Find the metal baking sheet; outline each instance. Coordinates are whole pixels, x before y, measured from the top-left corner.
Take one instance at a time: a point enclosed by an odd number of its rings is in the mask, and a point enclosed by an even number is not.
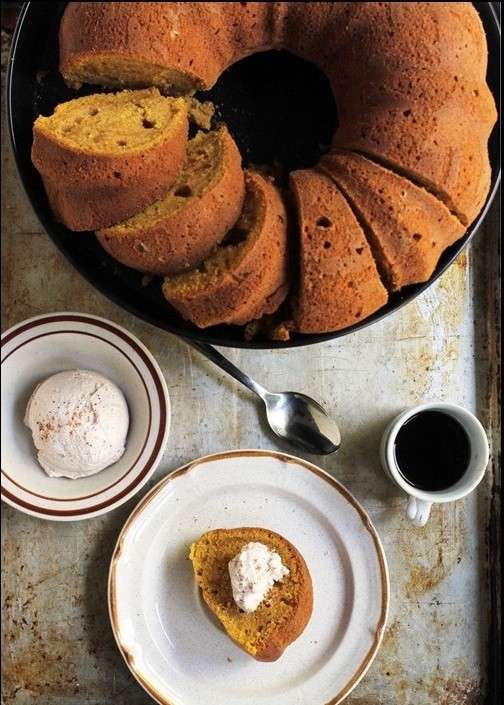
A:
[[[344,443],[338,455],[321,460],[306,455],[344,483],[370,513],[383,541],[389,563],[392,588],[390,618],[383,645],[365,678],[345,702],[349,705],[479,705],[501,702],[498,655],[500,630],[499,497],[499,269],[500,213],[498,199],[471,245],[429,290],[390,317],[350,336],[312,347],[276,351],[224,350],[231,360],[273,389],[296,389],[318,398],[339,421]],[[103,517],[76,523],[43,522],[2,505],[2,579],[3,655],[2,702],[6,705],[145,705],[152,702],[128,672],[116,647],[108,621],[105,589],[109,560],[119,530],[137,500]],[[165,373],[173,404],[173,428],[164,459],[147,488],[175,468],[198,456],[231,448],[283,448],[267,434],[255,400],[177,339],[152,327],[115,306],[75,272],[40,227],[19,184],[4,122],[2,126],[2,329],[30,316],[58,310],[80,310],[109,318],[131,330],[151,349]],[[485,479],[478,491],[463,501],[434,507],[426,528],[415,529],[405,519],[405,499],[385,477],[378,462],[378,442],[388,420],[402,408],[427,400],[451,400],[474,410],[488,430],[493,447],[492,460]]]

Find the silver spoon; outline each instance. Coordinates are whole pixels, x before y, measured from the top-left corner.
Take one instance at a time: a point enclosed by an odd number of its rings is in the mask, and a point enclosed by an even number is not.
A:
[[[261,398],[265,405],[268,424],[275,434],[295,446],[309,453],[323,455],[332,453],[338,450],[341,441],[340,434],[337,424],[329,417],[321,405],[304,394],[293,392],[271,393],[239,369],[212,346],[201,342],[184,338],[187,343],[227,373]]]

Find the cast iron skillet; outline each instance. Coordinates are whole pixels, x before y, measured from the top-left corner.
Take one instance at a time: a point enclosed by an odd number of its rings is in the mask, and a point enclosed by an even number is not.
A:
[[[481,214],[462,239],[444,253],[434,274],[427,283],[411,286],[392,296],[387,306],[362,322],[338,332],[319,335],[296,335],[289,343],[258,339],[248,343],[243,338],[243,329],[232,326],[217,326],[203,331],[182,320],[178,314],[168,307],[161,294],[159,279],[146,284],[142,275],[119,264],[103,251],[91,233],[72,233],[53,220],[39,176],[30,161],[33,122],[38,114],[50,114],[56,104],[76,96],[75,92],[67,88],[58,72],[58,26],[65,3],[27,2],[22,9],[13,38],[7,81],[7,102],[10,132],[19,174],[29,199],[41,223],[57,246],[78,271],[100,291],[123,308],[160,328],[185,337],[223,346],[276,349],[316,343],[346,335],[385,317],[413,299],[440,276],[467,244],[479,227],[495,195],[500,178],[500,147],[498,125],[493,131],[489,146],[492,169],[491,191]],[[283,172],[314,165],[328,144],[337,124],[336,110],[326,77],[311,65],[285,52],[268,52],[247,58],[226,71],[214,88],[200,97],[213,100],[218,108],[218,117],[225,120],[237,142],[246,164],[282,165]],[[484,23],[489,47],[488,81],[496,100],[499,95],[500,24],[491,2],[475,3]],[[77,93],[83,95],[98,90],[88,86]]]

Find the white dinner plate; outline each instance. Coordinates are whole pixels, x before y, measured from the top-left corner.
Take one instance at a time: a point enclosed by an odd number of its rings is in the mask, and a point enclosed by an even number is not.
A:
[[[298,458],[269,451],[238,450],[202,458],[170,474],[155,486],[132,512],[120,535],[112,558],[109,579],[109,612],[116,641],[133,675],[153,698],[163,705],[335,705],[343,700],[364,675],[379,648],[387,618],[389,591],[387,564],[379,538],[366,512],[340,483],[316,466]],[[304,557],[312,577],[314,594],[313,614],[303,634],[273,663],[259,663],[239,649],[225,634],[205,606],[198,592],[188,556],[189,544],[208,529],[256,526],[275,530],[294,544]]]
[[[167,441],[170,423],[170,406],[168,393],[163,375],[153,356],[139,340],[125,329],[108,320],[87,314],[64,312],[40,316],[22,322],[3,333],[1,343],[1,367],[2,387],[1,410],[1,496],[4,501],[23,512],[45,519],[68,521],[93,517],[105,513],[129,500],[145,483],[155,470],[162,457]],[[26,405],[36,385],[51,375],[62,370],[85,369],[98,372],[110,379],[122,390],[128,405],[130,420],[125,452],[116,463],[94,475],[77,479],[48,477],[38,463],[30,430],[23,423]]]

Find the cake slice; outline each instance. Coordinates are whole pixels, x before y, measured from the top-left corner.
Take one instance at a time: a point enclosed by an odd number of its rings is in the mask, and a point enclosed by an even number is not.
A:
[[[309,621],[313,606],[313,597],[311,577],[303,557],[291,543],[275,532],[262,528],[236,528],[232,529],[217,529],[204,533],[190,548],[190,555],[197,583],[201,590],[204,601],[222,624],[229,637],[240,647],[256,659],[262,661],[273,661],[279,658],[287,646],[300,636]],[[244,612],[235,601],[228,564],[250,543],[259,543],[280,556],[281,562],[288,572],[266,593],[264,598],[253,611]]]
[[[188,131],[187,104],[183,99],[175,99],[162,96],[157,89],[144,90],[86,96],[58,105],[51,117],[39,116],[34,124],[33,133],[32,160],[43,179],[50,204],[57,218],[73,231],[92,230],[110,226],[135,214],[161,197],[176,179],[185,158]]]
[[[175,182],[164,197],[128,220],[97,233],[98,238],[105,250],[120,262],[135,269],[160,275],[174,274],[199,265],[222,239],[239,217],[243,203],[245,187],[240,155],[235,143],[224,126],[217,130],[209,133],[200,132],[189,142],[185,163]]]
[[[463,235],[465,228],[441,201],[421,187],[415,185],[407,179],[357,154],[335,151],[322,157],[318,167],[333,179],[346,197],[364,227],[380,271],[385,278],[387,287],[394,291],[408,285],[427,281],[433,273],[443,251]]]
[[[320,333],[339,330],[363,320],[387,303],[388,295],[383,285],[365,235],[356,218],[341,192],[330,178],[313,170],[293,171],[290,176],[290,184],[297,207],[300,237],[300,259],[299,288],[294,307],[294,330],[303,333]]]
[[[288,293],[287,215],[280,193],[270,180],[256,172],[246,171],[245,176],[246,193],[243,209],[236,225],[211,255],[197,268],[184,273],[166,277],[163,286],[163,293],[168,302],[186,318],[202,328],[223,323],[241,325],[276,310]]]

